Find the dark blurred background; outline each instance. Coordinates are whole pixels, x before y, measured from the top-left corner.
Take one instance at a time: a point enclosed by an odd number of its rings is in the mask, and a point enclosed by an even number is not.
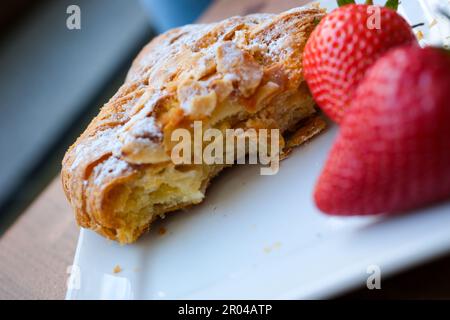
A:
[[[60,169],[60,162],[66,149],[76,138],[99,109],[114,93],[122,82],[133,58],[144,44],[157,34],[173,27],[194,21],[208,5],[211,0],[49,0],[43,1],[21,0],[1,0],[0,5],[0,196],[0,235],[58,173]],[[70,15],[66,11],[69,5],[77,5],[80,9],[80,29],[69,29],[65,23]]]

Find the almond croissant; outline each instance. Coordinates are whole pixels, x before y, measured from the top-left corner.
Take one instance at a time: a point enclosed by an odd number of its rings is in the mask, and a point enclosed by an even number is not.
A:
[[[69,149],[64,158],[62,168],[62,180],[65,193],[75,211],[78,225],[92,229],[106,237],[124,243],[134,242],[156,218],[168,212],[202,202],[205,190],[211,179],[227,165],[217,164],[175,165],[170,156],[174,144],[170,135],[177,127],[192,130],[193,121],[201,121],[204,128],[216,128],[222,131],[229,128],[278,128],[282,135],[280,144],[285,155],[294,146],[302,143],[322,130],[326,125],[318,114],[302,73],[302,52],[309,35],[325,13],[322,9],[313,8],[303,9],[298,8],[279,14],[258,14],[241,17],[233,17],[217,23],[186,26],[172,30],[155,38],[142,50],[133,63],[124,83],[117,92],[103,107],[84,132]]]

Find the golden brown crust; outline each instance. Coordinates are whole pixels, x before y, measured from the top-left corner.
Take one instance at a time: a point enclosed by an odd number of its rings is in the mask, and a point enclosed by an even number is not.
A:
[[[139,54],[133,63],[124,83],[115,95],[103,107],[84,132],[68,150],[63,160],[62,181],[65,193],[76,213],[77,222],[83,227],[92,229],[109,238],[125,242],[134,241],[157,216],[152,216],[135,230],[130,238],[121,238],[117,232],[125,223],[124,218],[115,214],[115,208],[111,208],[112,199],[123,196],[128,191],[123,189],[145,170],[166,166],[170,161],[170,133],[177,127],[189,127],[194,120],[202,120],[207,128],[227,120],[228,126],[261,127],[279,127],[283,130],[290,129],[301,118],[282,119],[274,108],[277,104],[294,99],[307,101],[307,106],[313,103],[302,76],[302,51],[309,35],[324,13],[320,8],[294,9],[277,15],[259,14],[242,17],[233,17],[217,23],[187,26],[172,30],[152,40]],[[324,127],[316,122],[311,122],[310,132],[316,133]],[[221,168],[210,171],[202,189]],[[174,210],[187,204],[181,204],[165,211]],[[311,111],[305,111],[305,116],[310,116]],[[124,186],[119,192],[117,186]],[[309,134],[302,142],[314,134]]]

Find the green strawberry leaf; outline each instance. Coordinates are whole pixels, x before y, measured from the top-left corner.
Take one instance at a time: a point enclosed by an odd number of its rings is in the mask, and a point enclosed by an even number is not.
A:
[[[395,10],[397,10],[398,9],[399,1],[400,0],[387,0],[385,7]],[[348,4],[355,4],[355,0],[337,0],[338,6],[341,7]],[[365,0],[365,4],[368,5],[374,5],[373,0]]]
[[[386,8],[391,8],[389,9],[397,10],[398,8],[399,1],[397,0],[387,0],[386,4],[385,5]]]
[[[348,4],[355,4],[355,0],[337,0],[338,6],[341,7]]]

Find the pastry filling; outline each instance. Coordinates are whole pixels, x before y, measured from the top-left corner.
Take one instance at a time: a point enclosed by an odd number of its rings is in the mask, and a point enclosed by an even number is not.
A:
[[[103,201],[105,205],[104,210],[110,210],[109,214],[119,217],[120,225],[107,226],[113,229],[118,240],[125,243],[134,241],[152,221],[168,212],[194,204],[200,203],[204,198],[206,188],[210,180],[227,165],[223,164],[206,164],[176,165],[170,161],[154,164],[143,164],[144,170],[139,170],[137,178],[123,184],[115,185],[108,193]],[[299,123],[315,115],[314,102],[307,92],[297,91],[290,94],[285,94],[272,101],[270,105],[253,114],[233,114],[224,110],[233,110],[230,106],[217,107],[209,121],[205,121],[204,125],[224,130],[228,128],[279,128],[282,134],[280,150],[282,150],[289,134],[298,129]],[[242,110],[242,108],[235,108],[235,110]]]

